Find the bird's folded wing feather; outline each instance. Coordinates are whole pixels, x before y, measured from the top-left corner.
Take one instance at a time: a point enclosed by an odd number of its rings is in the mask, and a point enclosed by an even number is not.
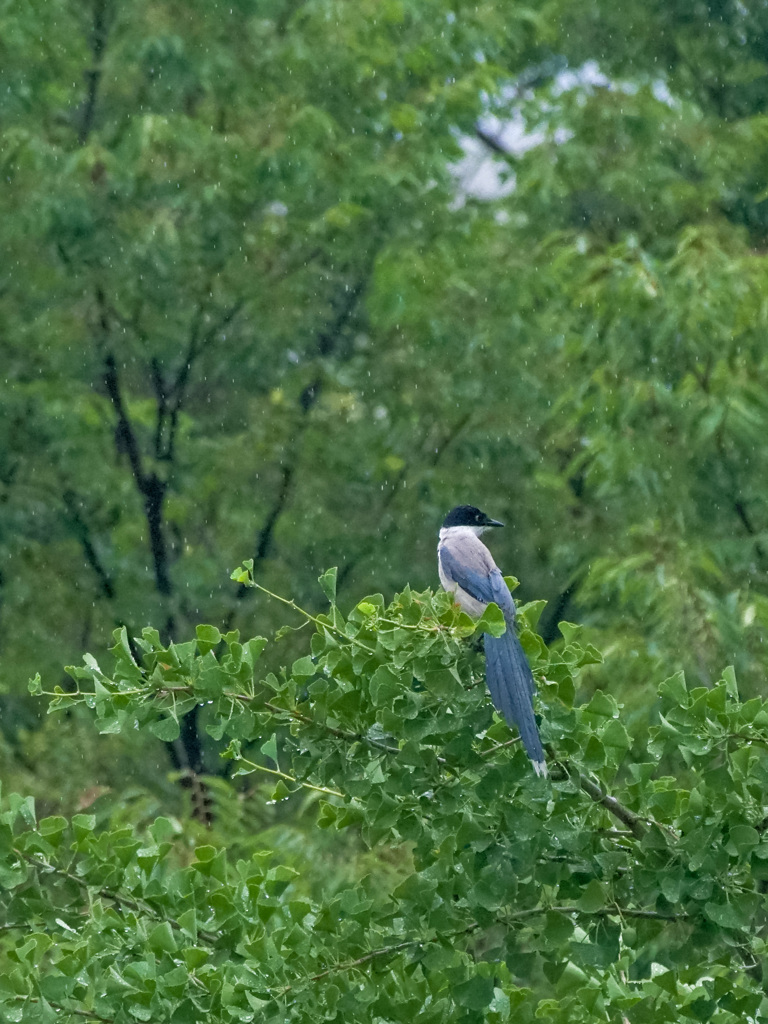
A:
[[[456,545],[449,543],[443,544],[439,549],[439,556],[443,570],[447,578],[453,581],[478,601],[485,603],[495,602],[501,609],[509,626],[514,622],[515,612],[514,602],[500,571],[493,561],[485,545],[478,541],[476,545],[462,541],[460,551],[455,550]]]

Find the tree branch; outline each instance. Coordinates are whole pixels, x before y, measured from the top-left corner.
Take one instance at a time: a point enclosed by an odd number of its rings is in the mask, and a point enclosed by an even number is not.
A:
[[[145,473],[140,446],[123,397],[119,373],[113,353],[107,348],[109,335],[109,321],[105,296],[100,288],[96,292],[102,346],[105,350],[103,380],[106,391],[117,416],[115,439],[118,452],[126,452],[137,489],[142,498],[149,537],[156,591],[167,599],[171,598],[173,591],[163,518],[163,507],[168,485],[154,473]],[[204,796],[197,791],[204,785],[196,778],[201,769],[201,748],[199,737],[194,739],[191,732],[197,725],[193,715],[177,749],[173,744],[165,744],[172,762],[181,773],[182,785],[192,790],[194,806],[201,820],[207,821],[209,817]],[[166,613],[165,633],[170,641],[175,633],[175,617],[168,607]],[[159,376],[159,364],[156,369],[155,388],[165,395],[165,386]],[[162,431],[159,421],[155,437],[156,448]],[[184,764],[178,750],[184,754]]]
[[[101,592],[107,600],[111,600],[115,597],[114,585],[111,578],[102,563],[95,548],[88,525],[81,515],[74,493],[70,489],[65,489],[62,494],[62,499],[74,531],[80,542],[88,564],[97,578]]]
[[[130,466],[139,491],[143,494],[145,486],[145,477],[143,469],[142,458],[137,438],[123,401],[118,372],[114,357],[111,352],[107,352],[105,357],[103,379],[106,391],[117,416],[116,441],[119,450],[127,454]]]
[[[295,465],[287,465],[282,467],[281,471],[282,481],[273,505],[269,512],[266,520],[258,535],[254,560],[254,570],[259,563],[265,559],[272,541],[272,536],[277,522],[287,503],[294,474]]]
[[[286,714],[296,720],[315,727],[319,727],[330,734],[347,742],[358,742],[392,755],[398,756],[401,752],[399,747],[394,747],[371,738],[361,733],[354,733],[339,729],[320,722],[295,710],[283,709],[266,701],[264,706],[273,712]],[[436,755],[437,762],[442,765],[447,765],[446,758]],[[245,699],[245,695],[236,695],[238,699]]]
[[[679,914],[663,914],[656,911],[626,908],[615,905],[610,907],[605,907],[590,911],[584,910],[575,906],[543,906],[514,912],[507,916],[508,919],[522,919],[552,912],[564,914],[575,914],[587,917],[608,917],[613,916],[668,921],[672,922],[690,920],[691,915],[685,913]]]
[[[82,1017],[87,1020],[93,1020],[101,1022],[104,1024],[114,1024],[114,1019],[102,1016],[95,1012],[64,1005],[55,1001],[48,999],[47,1002],[50,1007],[64,1014],[70,1014]],[[27,1002],[37,1004],[40,1002],[40,997],[23,994],[16,994],[12,998],[18,1002]]]
[[[342,587],[351,573],[357,566],[370,552],[376,544],[385,543],[392,529],[391,526],[380,534],[376,541],[370,541],[359,549],[358,553],[339,567],[337,582],[337,592]],[[436,467],[448,449],[470,421],[471,413],[459,418],[454,425],[447,430],[432,454],[431,461],[432,468]],[[408,468],[407,463],[402,468],[392,486],[387,493],[379,507],[378,518],[380,522],[400,492],[401,486],[406,479]],[[425,447],[425,441],[420,447]]]
[[[496,136],[485,130],[478,121],[474,127],[474,131],[477,138],[493,152],[498,155],[500,155],[509,160],[513,155]]]
[[[163,456],[163,435],[167,414],[168,407],[167,403],[168,397],[166,385],[159,361],[155,355],[150,359],[150,373],[155,394],[157,406],[156,421],[154,441],[154,455],[157,460],[161,460]]]
[[[715,437],[717,450],[724,469],[730,479],[732,488],[735,496],[733,500],[733,509],[746,532],[753,540],[755,552],[761,570],[765,571],[768,566],[768,557],[764,548],[757,538],[758,532],[755,528],[747,509],[746,504],[741,495],[737,470],[731,465],[726,448],[724,437],[725,416],[720,424]]]
[[[81,123],[78,133],[78,143],[81,147],[86,144],[94,126],[99,86],[103,75],[102,60],[106,46],[108,34],[107,15],[107,0],[94,0],[93,7],[93,18],[90,36],[90,46],[92,61],[92,66],[85,71],[86,87],[86,96],[83,103]]]
[[[374,950],[355,960],[337,964],[317,974],[310,977],[309,981],[318,981],[338,971],[344,971],[351,970],[369,963],[374,960],[397,953],[409,948],[431,944],[438,940],[434,938],[406,940],[400,943]]]
[[[548,613],[542,624],[540,634],[545,644],[549,646],[561,635],[559,627],[574,596],[583,583],[586,574],[579,574],[560,592],[550,608],[546,609]]]
[[[166,481],[160,479],[155,472],[145,473],[138,440],[123,400],[118,370],[113,354],[108,351],[105,357],[103,378],[106,390],[117,415],[117,445],[126,451],[137,488],[142,495],[147,523],[157,592],[169,598],[172,593],[167,546],[163,526],[163,508],[167,487]],[[173,619],[169,614],[169,626]]]
[[[124,400],[117,363],[109,347],[110,313],[103,290],[98,287],[96,296],[101,347],[104,353],[104,386],[117,415],[116,442],[119,450],[126,452],[137,489],[142,496],[157,593],[170,600],[174,591],[170,570],[171,563],[164,509],[168,488],[168,479],[160,476],[155,470],[146,471],[138,438]],[[173,465],[179,416],[186,396],[192,368],[199,355],[242,308],[243,301],[236,302],[203,332],[203,305],[201,301],[193,318],[189,342],[182,362],[171,384],[166,379],[160,362],[155,356],[150,359],[150,373],[157,404],[157,410],[153,444],[155,463],[163,461]],[[180,772],[181,784],[191,792],[196,817],[209,825],[211,818],[208,788],[198,776],[204,771],[203,746],[198,727],[198,708],[194,708],[184,719],[177,745],[167,745],[172,762]],[[168,604],[165,629],[168,639],[172,639],[176,631],[175,616]]]
[[[640,839],[645,835],[646,827],[641,817],[624,806],[617,799],[603,791],[600,787],[581,773],[578,773],[578,781],[583,791],[594,801],[602,806],[627,827],[636,839]]]
[[[183,406],[192,368],[197,358],[212,342],[218,333],[234,319],[243,307],[244,301],[240,300],[223,313],[205,332],[201,334],[201,323],[203,314],[202,305],[198,306],[198,311],[192,326],[189,346],[167,395],[170,400],[170,410],[168,418],[168,436],[164,452],[160,457],[166,461],[173,462],[175,457],[175,445],[179,416]]]
[[[369,278],[369,270],[357,280],[352,286],[346,285],[334,303],[337,310],[336,316],[327,327],[319,332],[317,338],[317,349],[320,356],[325,357],[333,354],[342,332],[349,322],[356,309],[358,301],[366,289]]]
[[[589,911],[573,906],[541,906],[513,912],[497,919],[497,923],[504,924],[549,913],[574,914],[585,917],[624,917],[672,922],[690,920],[690,914],[663,914],[650,910],[622,908],[616,905]],[[336,964],[310,977],[310,981],[319,981],[336,972],[352,970],[363,966],[375,960],[401,952],[407,949],[429,945],[449,939],[455,939],[468,935],[482,927],[479,922],[473,922],[469,926],[449,935],[439,935],[409,940],[376,949],[356,959]],[[292,986],[288,986],[284,991],[288,992]]]

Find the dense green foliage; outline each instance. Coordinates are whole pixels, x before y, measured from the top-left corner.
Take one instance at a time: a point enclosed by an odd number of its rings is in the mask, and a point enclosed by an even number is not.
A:
[[[212,705],[208,732],[253,788],[240,791],[244,802],[267,801],[340,836],[329,861],[315,839],[286,859],[287,842],[264,848],[266,835],[230,832],[226,846],[213,838],[191,849],[178,822],[162,816],[141,831],[84,814],[35,819],[32,801],[13,796],[2,818],[0,882],[7,891],[0,928],[0,1001],[7,1018],[32,1022],[89,1018],[110,1021],[444,1021],[663,1022],[683,1019],[738,1024],[768,1010],[762,986],[766,944],[768,856],[764,796],[768,773],[768,705],[758,699],[740,703],[732,670],[714,687],[688,690],[681,673],[661,684],[662,724],[652,729],[649,758],[616,775],[631,744],[615,698],[598,689],[587,704],[572,703],[582,669],[602,659],[576,626],[563,624],[565,639],[552,651],[527,627],[521,638],[542,681],[543,736],[549,747],[551,779],[540,779],[505,724],[493,714],[478,669],[479,656],[461,639],[481,628],[502,632],[503,617],[492,605],[478,627],[442,594],[404,591],[387,607],[379,594],[364,599],[345,618],[336,605],[312,620],[311,654],[294,661],[291,672],[262,674],[257,662],[266,642],[199,625],[196,640],[165,646],[156,630],[144,630],[137,659],[119,630],[107,673],[92,656],[71,670],[78,690],[51,694],[54,713],[81,703],[91,710],[102,733],[139,728],[168,739],[179,733],[178,719],[199,702]],[[360,840],[372,851],[368,872],[344,879],[332,862],[353,853]],[[333,603],[336,572],[320,579]],[[536,603],[520,610],[530,625],[542,608]],[[659,770],[666,752],[675,776]]]

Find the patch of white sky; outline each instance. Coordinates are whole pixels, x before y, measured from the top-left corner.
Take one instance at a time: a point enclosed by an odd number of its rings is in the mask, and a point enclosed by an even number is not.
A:
[[[497,200],[511,194],[516,186],[515,176],[508,165],[480,136],[492,141],[492,146],[517,158],[549,139],[560,145],[569,140],[573,134],[561,125],[552,131],[540,126],[530,128],[521,110],[513,106],[516,99],[530,100],[534,95],[530,90],[521,95],[517,87],[511,84],[506,91],[502,90],[500,103],[509,111],[501,117],[489,112],[478,120],[478,136],[462,136],[461,141],[464,156],[451,167],[458,183],[458,191],[454,206],[461,206],[469,198],[485,201]],[[557,72],[548,93],[552,99],[577,89],[585,93],[601,88],[633,94],[639,87],[637,83],[629,81],[612,81],[601,71],[596,61],[589,61],[575,69],[567,68]],[[657,79],[651,85],[652,92],[657,101],[673,106],[675,101],[663,79]],[[539,108],[543,116],[554,107],[547,99],[541,103]]]

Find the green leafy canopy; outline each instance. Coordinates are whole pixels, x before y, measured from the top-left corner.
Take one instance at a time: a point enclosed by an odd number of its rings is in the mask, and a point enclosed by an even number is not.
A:
[[[599,689],[585,705],[572,704],[581,673],[602,659],[577,626],[563,625],[564,641],[549,650],[529,626],[539,607],[521,608],[522,639],[540,683],[539,709],[551,776],[541,780],[489,702],[466,620],[446,594],[404,590],[387,606],[380,595],[368,596],[344,615],[336,603],[315,616],[286,601],[313,629],[307,653],[279,674],[259,670],[266,641],[199,625],[195,640],[165,645],[151,628],[132,644],[117,630],[108,672],[89,654],[71,673],[77,689],[48,693],[52,713],[84,704],[102,733],[138,728],[169,740],[194,705],[207,706],[206,731],[232,768],[229,785],[257,787],[276,803],[299,803],[342,852],[353,835],[378,859],[372,872],[336,888],[329,883],[312,893],[305,877],[311,866],[265,845],[239,856],[236,847],[202,841],[191,849],[179,824],[162,816],[146,829],[100,827],[94,814],[36,819],[32,800],[12,796],[5,802],[1,827],[0,1007],[13,1020],[319,1021],[671,1021],[686,1017],[732,1023],[755,1018],[764,1005],[760,967],[766,948],[768,845],[763,797],[768,776],[768,708],[760,698],[741,703],[731,669],[715,687],[688,689],[681,673],[659,685],[660,723],[652,728],[644,762],[629,753],[644,738],[628,735],[615,697]],[[385,858],[395,858],[395,875],[384,887],[377,878]],[[232,577],[259,587],[247,565]],[[333,573],[325,573],[320,584],[333,602]],[[39,676],[29,687],[43,694]]]

